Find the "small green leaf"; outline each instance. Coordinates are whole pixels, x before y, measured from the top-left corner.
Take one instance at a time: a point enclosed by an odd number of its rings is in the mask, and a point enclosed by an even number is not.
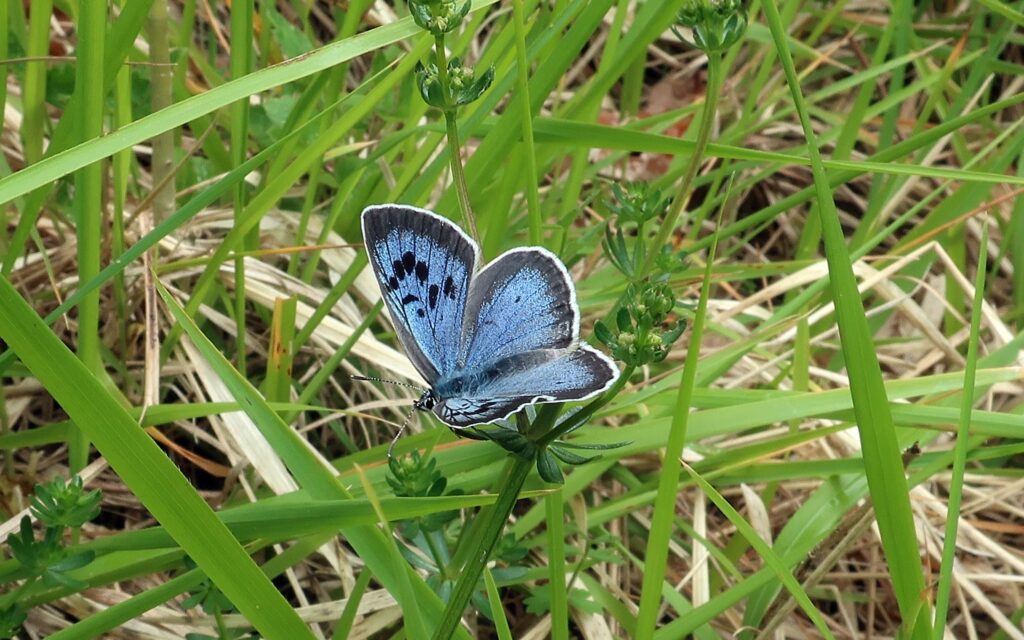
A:
[[[565,481],[563,475],[553,455],[547,450],[543,450],[537,456],[537,469],[539,474],[544,481],[553,484],[561,484]]]
[[[584,457],[571,452],[554,445],[552,445],[547,448],[553,455],[563,462],[572,465],[581,465],[594,460],[599,456]]]

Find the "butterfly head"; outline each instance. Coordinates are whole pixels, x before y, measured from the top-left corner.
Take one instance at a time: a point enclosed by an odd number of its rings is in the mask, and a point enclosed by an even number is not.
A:
[[[428,389],[415,401],[413,405],[415,409],[423,411],[431,411],[437,403],[437,398],[432,390]]]

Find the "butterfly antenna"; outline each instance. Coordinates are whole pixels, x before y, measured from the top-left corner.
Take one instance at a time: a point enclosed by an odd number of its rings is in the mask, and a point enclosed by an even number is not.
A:
[[[387,450],[387,456],[389,461],[393,459],[393,450],[397,442],[402,435],[416,410],[415,404],[405,418],[400,428],[393,438]],[[352,379],[356,380],[386,383],[405,387],[415,389],[421,392],[426,391],[418,385],[392,380],[374,377],[362,376],[351,376]]]
[[[393,450],[416,410],[414,406],[407,415],[400,428],[393,438],[387,450],[387,457],[390,462],[393,458]]]
[[[415,389],[421,392],[425,390],[421,386],[409,383],[387,379],[355,375],[350,378],[354,380],[380,382]]]

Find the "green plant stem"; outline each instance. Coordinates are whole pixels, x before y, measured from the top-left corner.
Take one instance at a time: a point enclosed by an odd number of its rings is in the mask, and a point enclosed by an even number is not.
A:
[[[218,607],[214,612],[214,616],[217,628],[218,636],[218,640],[226,640],[231,637],[229,634],[223,618],[223,614]]]
[[[106,4],[102,2],[90,2],[82,5],[78,23],[79,37],[76,71],[76,91],[80,99],[76,122],[77,137],[84,142],[102,136],[104,97],[102,76],[106,19]],[[75,175],[75,208],[79,282],[88,282],[100,272],[101,232],[103,224],[102,194],[103,190],[103,162],[95,162],[80,169]],[[84,298],[79,308],[77,354],[93,374],[103,374],[100,339],[100,297],[97,289]],[[81,430],[75,429],[69,442],[69,465],[72,475],[81,470],[88,463],[89,443]],[[77,529],[73,536],[77,540]]]
[[[527,57],[526,44],[525,12],[523,0],[513,0],[513,18],[515,33],[517,76],[517,87],[516,92],[520,107],[523,142],[523,150],[526,167],[525,187],[529,224],[529,240],[531,245],[541,245],[543,237],[542,223],[537,182],[537,167],[533,136],[532,113],[528,84],[529,80],[529,65]]]
[[[964,388],[952,467],[952,477],[948,499],[947,516],[939,578],[935,602],[935,623],[932,636],[937,640],[943,638],[951,591],[953,566],[955,561],[956,541],[962,496],[963,482],[966,466],[977,366],[981,313],[983,305],[987,258],[988,230],[986,225],[982,232],[977,261],[977,273],[971,319],[970,334],[964,372]]]
[[[472,237],[480,245],[480,239],[478,230],[470,202],[468,187],[461,158],[461,145],[457,125],[457,109],[452,103],[447,55],[445,50],[444,35],[435,36],[435,56],[438,73],[438,80],[442,89],[445,105],[444,114],[449,152],[450,167],[458,198],[464,219]]]
[[[544,498],[547,515],[547,535],[550,590],[551,636],[552,640],[569,640],[568,618],[568,592],[572,587],[572,583],[566,584],[564,515],[563,506],[564,495],[563,487],[559,487]]]
[[[446,640],[453,635],[458,626],[466,606],[475,590],[481,574],[489,559],[493,549],[499,539],[518,497],[520,491],[533,465],[533,460],[515,456],[511,460],[497,500],[488,510],[486,520],[475,541],[475,552],[469,558],[461,573],[443,613],[441,621],[434,634],[434,640]]]
[[[639,275],[641,279],[650,272],[654,262],[676,225],[679,217],[689,201],[693,182],[702,163],[705,150],[709,141],[722,82],[722,57],[720,52],[708,52],[708,76],[705,101],[698,126],[694,148],[685,172],[677,195],[673,200],[663,223],[656,234]]]
[[[0,598],[0,610],[8,608],[24,600],[32,591],[39,581],[39,576],[32,576],[25,581],[19,588],[11,592],[7,593],[4,597]]]
[[[659,475],[659,483],[645,556],[645,569],[641,595],[634,636],[640,640],[653,637],[661,600],[662,585],[665,575],[669,541],[672,532],[680,473],[680,459],[685,444],[705,320],[712,277],[712,269],[717,248],[718,234],[716,230],[707,260],[697,309],[695,315],[670,430],[662,469]]]

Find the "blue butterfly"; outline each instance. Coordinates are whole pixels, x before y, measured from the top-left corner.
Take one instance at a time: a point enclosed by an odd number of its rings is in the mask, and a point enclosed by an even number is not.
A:
[[[588,399],[607,389],[620,374],[614,361],[588,345],[579,343],[579,314],[573,283],[564,265],[554,254],[538,246],[509,250],[479,270],[480,252],[475,242],[453,223],[435,213],[405,205],[389,204],[367,207],[362,214],[362,230],[368,254],[399,339],[411,361],[430,386],[414,404],[414,408],[432,412],[447,425],[457,430],[501,420],[530,404]]]

